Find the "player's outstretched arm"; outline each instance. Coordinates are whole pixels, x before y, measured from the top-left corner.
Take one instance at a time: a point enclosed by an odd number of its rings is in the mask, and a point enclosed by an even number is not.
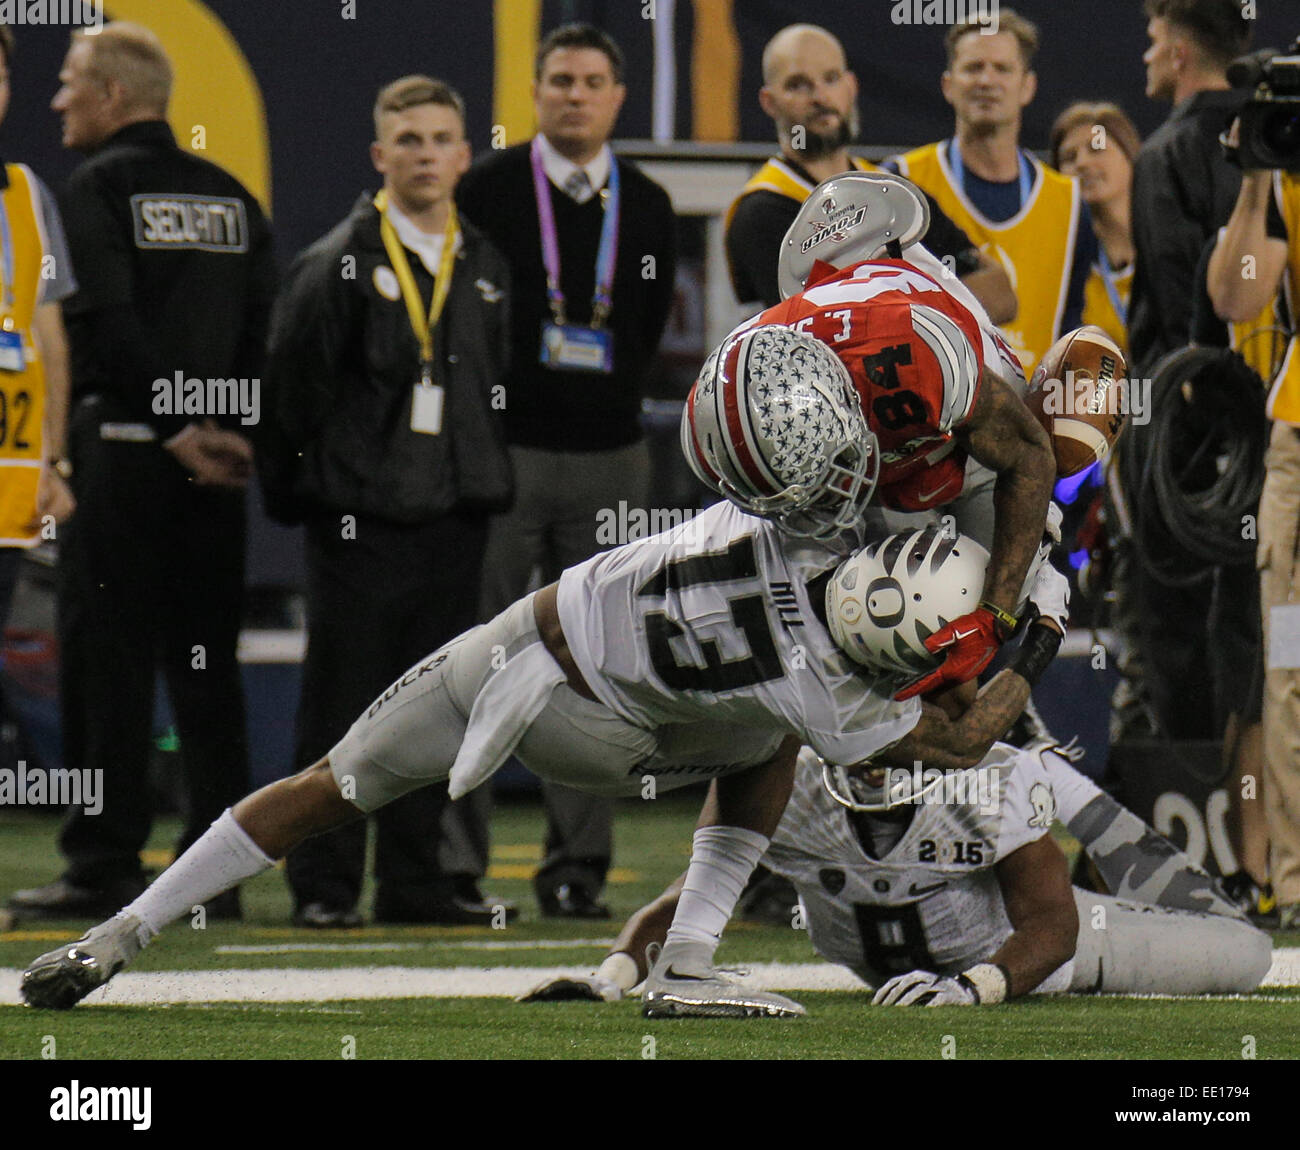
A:
[[[972,704],[963,711],[922,701],[922,715],[915,727],[899,741],[875,755],[874,761],[892,766],[910,767],[917,762],[943,770],[974,767],[1021,713],[1034,685],[1056,654],[1068,623],[1069,582],[1048,563],[1043,563],[1036,574],[1029,607],[1038,616],[1027,627],[1013,662],[982,688]]]
[[[998,862],[995,868],[1013,933],[988,961],[1004,971],[1008,983],[1005,997],[1014,998],[1031,992],[1060,965],[1073,957],[1077,943],[1079,924],[1065,857],[1049,833],[1019,848]]]
[[[1019,848],[995,865],[1013,933],[998,951],[989,958],[955,975],[944,975],[921,969],[893,977],[878,988],[872,1005],[897,1006],[960,1006],[993,1005],[1031,992],[1053,971],[1074,955],[1078,931],[1078,918],[1064,857],[1048,834]]]
[[[1040,542],[1055,478],[1055,462],[1050,439],[1021,399],[1001,379],[986,367],[971,415],[955,432],[970,454],[998,474],[994,495],[995,519],[994,534],[982,599],[1014,615],[1018,596]]]
[[[982,760],[995,741],[1000,738],[1021,714],[1030,695],[1030,686],[1024,677],[1007,667],[982,688],[973,704],[957,719],[952,719],[941,707],[922,701],[922,715],[916,726],[900,740],[875,755],[872,761],[880,765],[909,768],[919,761],[926,767],[942,770],[957,770],[975,766]]]

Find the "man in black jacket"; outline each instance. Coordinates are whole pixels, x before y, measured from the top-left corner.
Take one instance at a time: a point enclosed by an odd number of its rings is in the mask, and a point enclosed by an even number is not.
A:
[[[1225,67],[1247,47],[1252,27],[1236,0],[1147,0],[1149,47],[1144,56],[1148,97],[1174,104],[1170,117],[1143,145],[1135,163],[1132,220],[1135,248],[1135,272],[1129,316],[1130,376],[1149,380],[1162,357],[1191,343],[1194,301],[1205,289],[1196,272],[1206,244],[1228,220],[1242,174],[1225,159],[1218,139],[1244,95],[1229,89]],[[1229,716],[1246,710],[1260,640],[1257,581],[1252,565],[1214,567],[1210,578],[1188,587],[1169,586],[1143,565],[1139,552],[1154,545],[1148,529],[1124,551],[1117,577],[1123,614],[1118,621],[1140,663],[1140,675],[1158,736],[1178,740],[1216,740],[1224,736]],[[1155,424],[1130,427],[1118,455],[1125,497],[1139,499],[1141,471],[1152,449]],[[1152,508],[1135,503],[1135,516],[1150,515]],[[1126,731],[1132,721],[1120,715],[1120,730]]]
[[[372,161],[385,180],[378,196],[363,195],[348,219],[298,256],[275,310],[268,368],[269,433],[260,458],[269,507],[277,518],[306,520],[309,638],[298,723],[297,765],[316,760],[339,740],[354,715],[419,656],[474,624],[489,514],[510,506],[511,468],[497,414],[509,343],[508,270],[502,257],[455,209],[452,192],[469,162],[462,99],[443,82],[410,75],[383,88],[376,103]],[[391,922],[490,922],[495,910],[482,902],[473,873],[450,874],[440,852],[439,824],[446,801],[446,786],[414,792],[378,814],[376,919]],[[287,859],[297,924],[317,927],[355,925],[366,852],[363,822],[306,842]]]
[[[658,347],[673,296],[675,271],[675,216],[667,193],[627,161],[615,158],[608,144],[625,94],[622,51],[590,24],[557,28],[541,42],[536,58],[534,95],[539,131],[533,141],[492,153],[477,163],[458,189],[459,204],[510,259],[512,278],[511,373],[504,415],[519,491],[515,507],[493,522],[484,573],[483,617],[504,609],[525,591],[534,567],[541,566],[544,582],[603,548],[596,529],[604,516],[649,505],[649,456],[639,422],[645,379]],[[611,854],[610,801],[544,783],[548,814],[547,855],[534,881],[543,913],[579,917],[609,917],[599,898]]]
[[[136,24],[112,23],[97,34],[74,33],[52,107],[63,116],[63,145],[90,154],[68,183],[61,206],[80,289],[65,303],[74,390],[68,442],[78,514],[60,531],[59,616],[64,766],[103,783],[103,810],[72,807],[59,840],[69,868],[56,883],[15,894],[10,905],[24,917],[92,915],[144,884],[139,860],[151,823],[148,777],[155,674],[161,661],[181,740],[189,804],[179,849],[187,847],[248,786],[244,704],[236,653],[244,577],[245,511],[242,491],[252,468],[248,429],[256,422],[266,325],[276,287],[270,235],[258,203],[231,174],[179,148],[165,119],[173,73],[155,35]],[[231,916],[239,906],[233,897],[214,910]]]

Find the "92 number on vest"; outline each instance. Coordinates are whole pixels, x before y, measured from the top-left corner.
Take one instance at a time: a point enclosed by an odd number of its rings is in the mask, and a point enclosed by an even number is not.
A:
[[[0,449],[7,448],[16,451],[25,451],[33,446],[27,437],[27,426],[32,406],[32,395],[25,389],[20,389],[10,393],[0,384]]]

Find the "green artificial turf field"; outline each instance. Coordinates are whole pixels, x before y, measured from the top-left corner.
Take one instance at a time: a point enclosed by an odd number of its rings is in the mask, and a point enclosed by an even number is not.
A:
[[[132,966],[132,972],[207,972],[232,979],[232,971],[321,973],[346,967],[345,983],[358,968],[384,967],[395,981],[383,997],[283,1002],[245,1001],[155,1005],[82,1006],[68,1013],[37,1012],[20,1006],[0,1006],[0,1059],[48,1058],[52,1040],[58,1059],[215,1059],[662,1058],[1241,1059],[1248,1037],[1256,1059],[1300,1058],[1300,989],[1270,988],[1248,998],[1180,1001],[1113,998],[1044,998],[979,1010],[895,1011],[871,1008],[864,992],[791,991],[810,1011],[799,1020],[644,1020],[637,1003],[517,1005],[507,997],[401,997],[404,967],[413,981],[443,967],[451,978],[468,969],[596,965],[624,916],[659,891],[683,866],[698,805],[696,795],[621,803],[616,826],[616,859],[608,896],[616,921],[590,924],[539,920],[528,879],[539,858],[543,824],[540,805],[502,804],[493,823],[493,871],[485,888],[519,903],[524,913],[507,929],[370,926],[358,931],[314,932],[289,927],[290,899],[281,873],[270,872],[244,887],[245,921],[194,928],[187,918],[169,928]],[[56,820],[0,811],[0,893],[48,881],[57,874]],[[734,924],[718,955],[722,965],[816,962],[805,932],[797,929]],[[82,932],[84,922],[22,924],[0,935],[0,968],[21,968],[35,955]],[[161,821],[146,858],[160,866],[176,829],[175,820]],[[1275,946],[1300,947],[1300,935],[1275,935]]]

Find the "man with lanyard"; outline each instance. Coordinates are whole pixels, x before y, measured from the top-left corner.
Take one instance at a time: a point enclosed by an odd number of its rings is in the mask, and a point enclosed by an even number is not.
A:
[[[510,504],[510,466],[492,398],[503,379],[508,335],[508,270],[501,255],[455,211],[454,188],[470,161],[461,98],[444,83],[410,75],[383,88],[376,102],[372,162],[385,181],[377,196],[362,195],[349,218],[297,257],[278,303],[272,325],[267,382],[268,436],[259,454],[269,510],[279,519],[306,521],[309,632],[294,768],[321,756],[339,739],[353,715],[426,650],[472,625],[490,513]],[[495,913],[478,892],[475,861],[448,849],[437,829],[447,800],[445,786],[413,792],[378,815],[376,920],[388,922],[489,923]],[[287,859],[297,924],[314,927],[358,926],[366,834],[364,821],[308,841]]]
[[[603,548],[595,535],[604,511],[648,506],[649,456],[639,422],[644,381],[662,335],[673,293],[675,270],[675,217],[667,193],[628,162],[614,157],[608,143],[625,94],[622,50],[590,24],[560,27],[543,38],[536,57],[534,99],[539,131],[533,141],[486,155],[462,181],[457,197],[463,211],[508,255],[512,274],[511,372],[503,410],[518,491],[514,508],[493,521],[483,573],[482,617],[491,618],[525,591],[536,566],[546,581]],[[543,913],[583,917],[607,917],[599,898],[611,854],[609,801],[547,784],[548,855],[534,882]]]
[[[841,41],[816,25],[798,24],[781,29],[767,44],[763,57],[764,86],[759,93],[760,105],[776,125],[781,154],[771,159],[747,182],[726,217],[726,249],[735,294],[739,302],[769,307],[781,302],[776,270],[780,246],[804,199],[824,180],[850,170],[873,172],[883,170],[866,160],[850,156],[848,147],[858,135],[857,81],[847,64]],[[997,323],[1012,319],[1016,311],[1016,298],[1004,269],[980,251],[929,196],[931,223],[924,242],[977,297]]]
[[[951,139],[922,147],[897,158],[897,170],[936,198],[941,208],[978,244],[1005,265],[1016,289],[1019,307],[1014,321],[1001,325],[1028,375],[1058,337],[1081,323],[1085,284],[1096,257],[1096,239],[1076,182],[1042,165],[1019,147],[1022,112],[1035,95],[1036,77],[1030,66],[1038,44],[1037,27],[1005,6],[999,12],[998,33],[989,35],[977,20],[952,26],[946,38],[948,68],[941,79],[944,96],[956,112],[956,133]]]

